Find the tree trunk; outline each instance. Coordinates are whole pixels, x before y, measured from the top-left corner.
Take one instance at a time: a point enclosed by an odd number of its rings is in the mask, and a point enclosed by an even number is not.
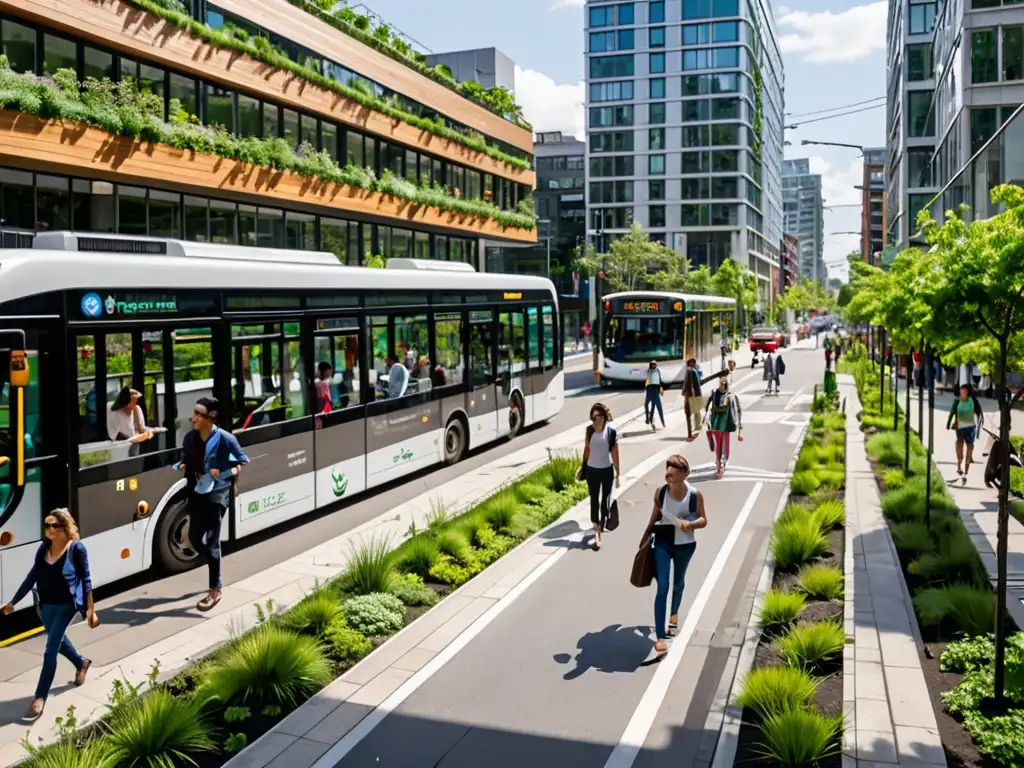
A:
[[[906,386],[904,422],[905,422],[905,465],[904,469],[905,473],[909,473],[910,439],[910,432],[911,428],[910,421],[912,371],[913,361],[913,356],[911,352],[907,357],[906,368]]]
[[[929,424],[927,444],[926,481],[925,514],[925,520],[926,528],[930,529],[931,516],[930,511],[931,484],[932,474],[932,462],[934,446],[934,394],[933,351],[929,345],[926,354],[926,369],[925,374],[927,378],[929,409]]]
[[[1000,339],[999,378],[997,396],[999,401],[1000,423],[999,438],[1003,459],[1000,471],[1000,483],[998,495],[997,571],[996,598],[994,682],[994,698],[997,706],[1004,705],[1005,673],[1005,637],[1003,617],[1006,611],[1007,572],[1008,566],[1008,522],[1009,512],[1008,501],[1010,469],[1010,442],[1011,410],[1005,394],[1008,351],[1008,340]]]
[[[885,394],[885,370],[886,366],[885,349],[885,329],[880,329],[880,351],[879,355],[880,365],[880,416],[884,416]]]
[[[919,401],[918,411],[919,417],[919,436],[923,442],[925,438],[925,434],[923,426],[924,384],[926,380],[925,376],[930,374],[932,368],[929,362],[927,372],[924,369],[925,364],[924,341],[922,338],[920,357],[920,361],[922,368],[921,376],[918,387]],[[930,426],[929,431],[932,431]]]

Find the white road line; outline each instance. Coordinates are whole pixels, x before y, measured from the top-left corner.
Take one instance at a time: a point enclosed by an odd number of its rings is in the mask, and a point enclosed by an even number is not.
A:
[[[313,764],[312,768],[333,768],[343,759],[385,719],[478,635],[535,582],[569,552],[567,548],[559,548],[501,599],[492,606],[443,650],[402,685],[374,710],[367,715],[339,741]],[[622,479],[620,488],[616,489],[616,498],[620,498],[623,493],[654,469],[664,464],[667,458],[677,452],[677,448],[672,447],[649,457],[628,471]],[[579,542],[592,531],[585,530],[566,538]],[[564,516],[548,527],[554,527],[566,521]],[[522,543],[520,547],[540,535],[542,531]],[[582,508],[590,502],[583,501],[576,509]]]
[[[666,657],[662,660],[618,743],[606,763],[604,768],[631,768],[646,740],[650,730],[667,694],[671,682],[719,579],[763,487],[759,482],[752,490],[721,547],[690,609],[677,637],[673,640]]]
[[[787,444],[795,445],[799,440],[802,433],[804,429],[805,425],[795,425],[787,438]]]
[[[796,392],[789,400],[784,408],[785,411],[788,411],[792,409],[806,386],[801,386]]]

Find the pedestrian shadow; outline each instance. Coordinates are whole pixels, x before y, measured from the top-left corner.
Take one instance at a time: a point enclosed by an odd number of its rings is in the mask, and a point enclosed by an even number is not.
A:
[[[647,626],[634,626],[624,627],[618,624],[612,624],[598,632],[588,633],[579,639],[577,646],[578,651],[575,657],[567,653],[555,654],[553,658],[558,663],[564,665],[575,661],[575,665],[563,675],[563,680],[575,680],[591,670],[608,674],[631,673],[659,659],[648,660],[653,650],[653,641],[651,637],[651,628]]]

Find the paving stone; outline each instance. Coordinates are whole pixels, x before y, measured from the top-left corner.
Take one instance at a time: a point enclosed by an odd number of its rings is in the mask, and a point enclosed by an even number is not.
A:
[[[908,726],[933,730],[937,730],[935,715],[931,707],[921,705],[929,700],[929,694],[922,670],[919,664],[916,668],[902,667],[890,667],[887,663],[884,668],[893,723],[897,726]]]
[[[265,768],[288,748],[292,744],[296,741],[296,737],[272,731],[263,736],[242,752],[232,759],[233,768]]]
[[[888,763],[899,763],[895,738],[892,731],[878,731],[858,729],[856,734],[857,755],[858,761],[868,761]]]
[[[886,667],[902,667],[920,670],[920,659],[916,644],[912,636],[903,633],[879,632],[878,636],[883,662]]]
[[[413,673],[407,670],[390,668],[382,672],[378,676],[355,692],[349,697],[348,701],[354,704],[361,704],[374,707],[378,706],[401,686]]]
[[[856,681],[856,694],[858,699],[874,699],[882,701],[887,701],[886,681],[881,663],[858,661],[855,663],[853,676]]]
[[[327,716],[314,728],[306,734],[304,738],[331,746],[340,740],[368,714],[372,711],[375,707],[346,701]]]
[[[414,672],[420,669],[436,656],[435,652],[425,650],[421,648],[413,648],[391,666],[396,669]]]
[[[292,744],[280,755],[267,765],[267,768],[311,768],[322,755],[330,748],[328,744],[301,738]]]
[[[494,604],[494,600],[483,598],[476,598],[473,602],[428,636],[418,647],[430,651],[439,652],[449,645],[453,640],[470,626]]]
[[[909,759],[930,764],[946,764],[945,753],[937,730],[896,725],[895,730],[895,736],[901,763],[906,763]]]
[[[284,734],[299,737],[304,736],[359,690],[360,686],[338,679],[312,697],[275,726],[274,730]]]
[[[870,731],[884,732],[892,730],[893,725],[889,713],[888,708],[880,704],[878,700],[858,698],[855,703],[856,720],[858,732],[862,729]]]
[[[855,648],[861,648],[880,649],[879,638],[878,634],[874,628],[860,627],[855,627]]]
[[[868,662],[881,663],[882,659],[880,650],[876,648],[871,648],[856,646],[855,660],[859,662]]]

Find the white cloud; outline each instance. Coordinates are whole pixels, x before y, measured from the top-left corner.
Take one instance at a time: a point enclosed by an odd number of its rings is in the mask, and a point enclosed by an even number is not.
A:
[[[884,50],[886,43],[887,0],[879,0],[836,13],[831,11],[809,12],[781,8],[777,24],[782,32],[779,42],[781,49],[784,53],[804,54],[803,60],[810,63],[850,62],[865,58],[877,50]]]
[[[836,167],[822,156],[809,156],[810,172],[822,175],[822,191],[825,208],[823,215],[824,234],[823,257],[829,269],[830,277],[843,279],[847,271],[846,258],[849,253],[860,250],[860,240],[862,192],[854,187],[863,182],[863,160],[860,156],[851,160],[846,168]],[[852,232],[858,234],[838,234]]]
[[[861,190],[855,189],[856,185],[861,185],[863,180],[863,159],[859,157],[851,161],[845,170],[836,168],[824,158],[820,156],[809,156],[811,173],[822,175],[822,195],[826,206],[840,206],[860,203],[862,198]]]
[[[550,9],[552,11],[570,7],[576,7],[583,8],[587,0],[555,0]]]
[[[517,101],[523,109],[524,116],[532,125],[535,132],[550,131],[559,131],[568,136],[584,140],[584,85],[582,81],[575,84],[559,84],[545,74],[532,70],[524,70],[517,66],[515,70],[515,92]]]

